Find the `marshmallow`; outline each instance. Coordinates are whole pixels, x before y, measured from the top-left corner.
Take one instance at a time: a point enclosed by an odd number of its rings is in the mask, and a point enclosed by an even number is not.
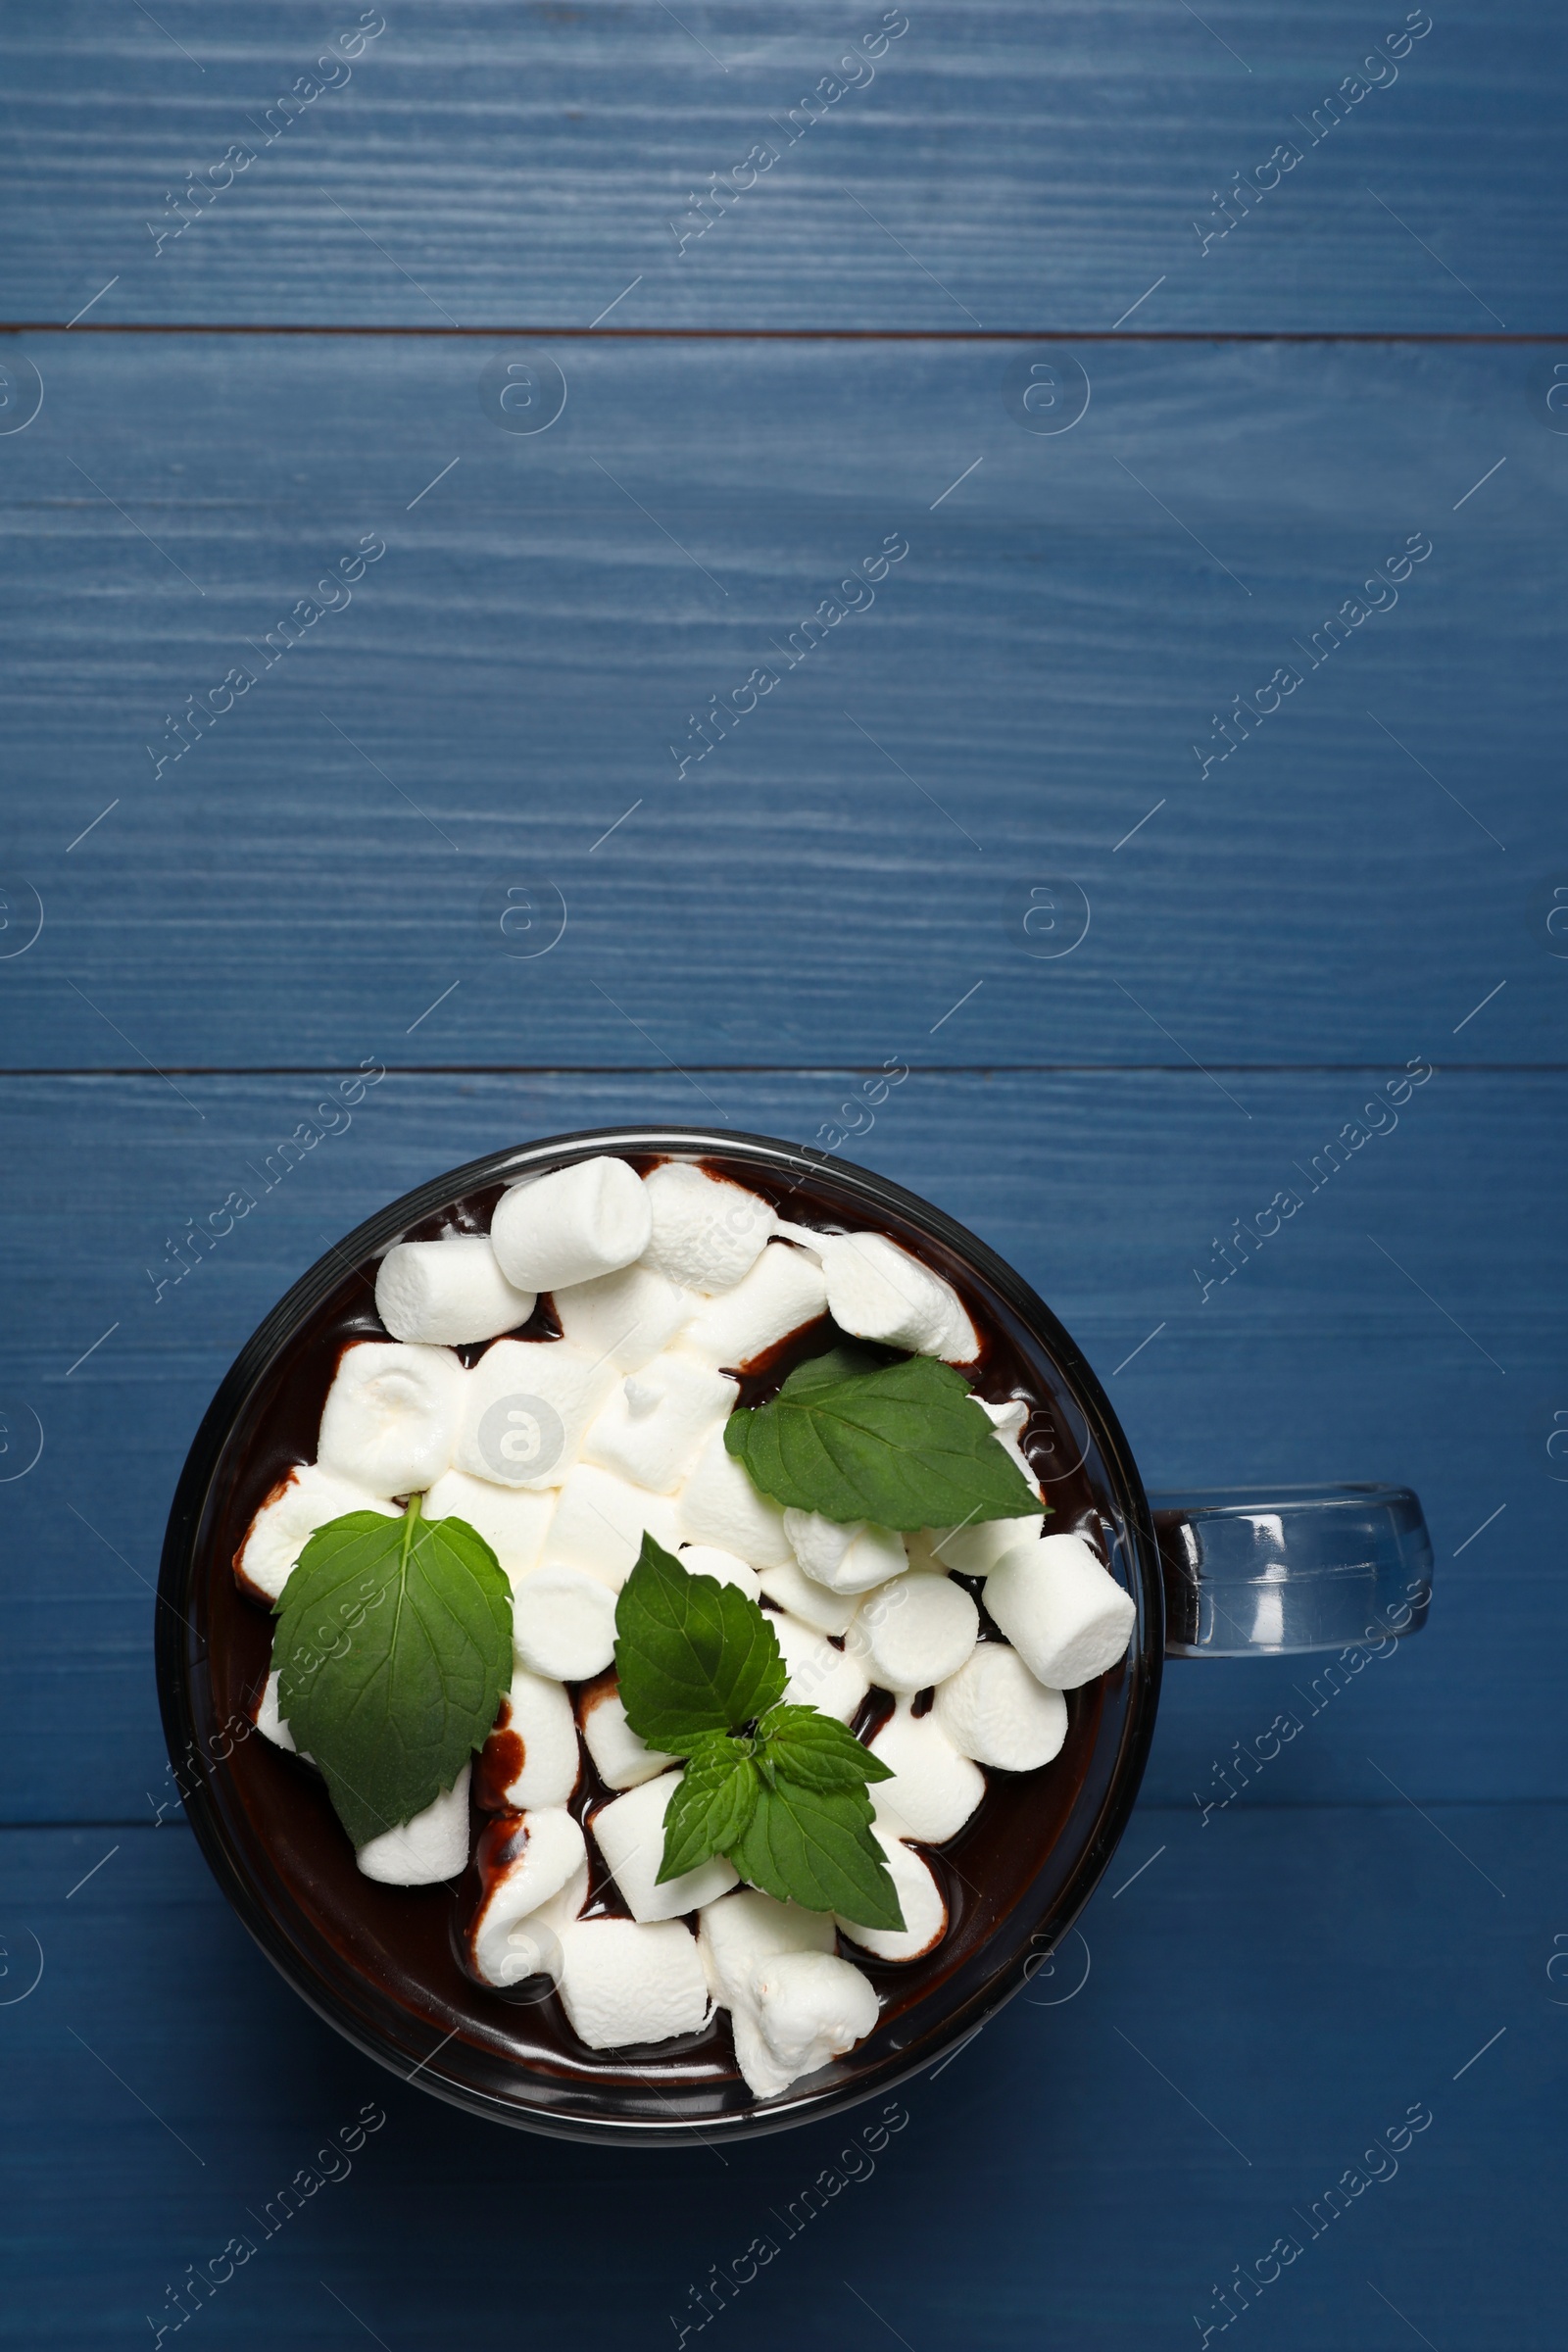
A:
[[[670,1161],[656,1168],[643,1180],[652,1214],[652,1233],[646,1261],[675,1283],[704,1295],[731,1291],[748,1274],[777,1224],[776,1213],[766,1200],[735,1184],[710,1175],[692,1162]]]
[[[1029,1405],[1025,1399],[1012,1398],[1001,1404],[993,1404],[981,1396],[977,1400],[992,1421],[999,1441],[1034,1494],[1039,1494],[1040,1488],[1036,1472],[1022,1449],[1019,1440],[1029,1412]]]
[[[597,1467],[581,1463],[569,1473],[562,1490],[546,1546],[549,1559],[579,1568],[617,1592],[640,1555],[644,1534],[651,1534],[663,1548],[673,1552],[677,1539],[677,1514],[674,1499],[648,1492]]]
[[[1106,1571],[1089,1544],[1077,1534],[1059,1534],[1021,1544],[999,1563],[986,1582],[986,1601],[989,1614],[1039,1682],[1055,1690],[1071,1690],[1095,1679],[1125,1656],[1138,1611],[1132,1598]]]
[[[519,1581],[514,1589],[514,1646],[517,1662],[535,1674],[551,1680],[581,1681],[604,1670],[612,1661],[615,1636],[615,1602],[613,1593],[598,1579],[566,1565],[547,1565]]]
[[[669,1494],[678,1487],[710,1438],[727,1419],[740,1395],[739,1383],[677,1351],[665,1351],[637,1372],[627,1376],[593,1424],[583,1446],[584,1458],[645,1488]]]
[[[722,1428],[712,1434],[678,1500],[676,1515],[682,1540],[718,1546],[761,1568],[785,1564],[794,1557],[779,1508],[759,1493],[743,1466],[726,1451]]]
[[[514,1290],[502,1274],[487,1237],[455,1236],[445,1240],[395,1245],[381,1261],[375,1284],[375,1308],[386,1329],[399,1341],[453,1346],[484,1342],[526,1323],[535,1308],[534,1292]]]
[[[858,1655],[835,1648],[829,1641],[788,1614],[769,1616],[789,1674],[783,1697],[787,1703],[808,1704],[849,1725],[870,1687]]]
[[[841,1595],[810,1580],[794,1561],[760,1571],[758,1581],[763,1593],[780,1607],[822,1634],[842,1636],[848,1633],[860,1604],[857,1594]]]
[[[839,1524],[816,1514],[790,1508],[784,1511],[785,1531],[805,1575],[836,1594],[858,1594],[885,1583],[907,1570],[908,1560],[902,1537],[893,1531],[861,1523]]]
[[[715,1366],[740,1368],[823,1314],[826,1304],[826,1288],[820,1268],[810,1256],[782,1243],[770,1244],[736,1288],[708,1300],[682,1334],[682,1345]]]
[[[376,1836],[357,1851],[358,1868],[364,1875],[382,1884],[407,1886],[434,1884],[456,1878],[466,1868],[468,1856],[470,1764],[465,1763],[452,1788],[438,1795],[431,1804],[408,1821]]]
[[[848,1961],[834,1954],[815,1951],[788,1951],[760,1962],[753,1973],[752,1987],[756,1997],[760,2037],[786,2082],[813,2073],[865,2037],[877,2024],[881,2004],[871,1983]]]
[[[651,1926],[612,1918],[595,1918],[570,1925],[561,1936],[560,1998],[573,2032],[590,2048],[603,2049],[652,2043],[700,2031],[710,2016],[709,1999],[696,1939],[678,1920]]]
[[[829,1234],[791,1227],[789,1232],[818,1255],[825,1281],[828,1308],[840,1329],[852,1335],[962,1363],[972,1362],[980,1352],[980,1340],[956,1293],[944,1280],[883,1235],[871,1232]]]
[[[469,1950],[477,1975],[492,1984],[505,1987],[541,1973],[556,1975],[560,1967],[560,1933],[580,1914],[588,1889],[586,1845],[581,1828],[564,1808],[535,1807],[524,1812],[510,1836],[511,1857],[494,1878],[468,1932]]]
[[[874,1956],[892,1963],[915,1960],[934,1948],[947,1930],[947,1904],[935,1878],[925,1861],[894,1834],[895,1824],[874,1821],[872,1834],[883,1852],[906,1922],[905,1931],[871,1930],[838,1915],[837,1925],[850,1939]]]
[[[278,1599],[311,1535],[332,1520],[359,1510],[397,1517],[394,1507],[382,1498],[316,1465],[299,1465],[273,1488],[254,1516],[233,1563],[240,1589],[268,1601]]]
[[[836,1942],[832,1918],[778,1901],[760,1890],[742,1888],[702,1909],[699,1921],[699,1948],[708,1984],[715,2004],[728,2010],[739,2070],[755,2095],[764,2098],[778,2095],[802,2069],[787,2069],[763,2038],[754,1979],[759,1968],[786,1953],[832,1954]]]
[[[513,1810],[564,1807],[576,1786],[581,1771],[575,1718],[570,1700],[561,1682],[521,1669],[515,1672],[497,1731],[514,1735],[523,1749],[521,1765],[502,1792]]]
[[[281,1670],[273,1670],[269,1675],[258,1699],[253,1717],[257,1730],[272,1743],[289,1753],[298,1753],[296,1743],[288,1724],[280,1718],[278,1710],[278,1690]]]
[[[957,1528],[932,1528],[913,1532],[906,1539],[910,1566],[936,1573],[954,1572],[972,1577],[986,1577],[1002,1558],[1024,1542],[1032,1540],[1042,1524],[1038,1519],[1005,1518],[973,1523]]]
[[[679,1555],[682,1564],[691,1574],[710,1576],[721,1584],[733,1586],[755,1601],[760,1600],[760,1587],[757,1572],[732,1553],[710,1545],[682,1544]]]
[[[997,1642],[982,1642],[956,1675],[937,1688],[931,1716],[959,1753],[985,1765],[1015,1772],[1035,1770],[1059,1753],[1067,1732],[1067,1708],[1060,1690],[1040,1685],[1015,1649]]]
[[[737,1884],[738,1874],[727,1858],[716,1855],[670,1881],[656,1884],[663,1856],[665,1812],[682,1774],[669,1773],[646,1782],[597,1809],[589,1821],[594,1838],[633,1919],[642,1924],[671,1920],[711,1901]]]
[[[621,1374],[634,1372],[661,1352],[691,1314],[696,1302],[650,1266],[637,1264],[615,1273],[554,1291],[551,1299],[565,1340],[598,1361],[604,1359]]]
[[[874,1799],[878,1816],[896,1836],[938,1845],[956,1835],[980,1804],[987,1783],[977,1764],[959,1752],[932,1713],[915,1718],[905,1699],[868,1744],[870,1752],[891,1769],[894,1778],[874,1785]]]
[[[875,1625],[868,1623],[866,1662],[871,1681],[896,1693],[912,1693],[949,1678],[962,1665],[978,1639],[979,1622],[977,1606],[966,1591],[947,1577],[911,1570],[885,1588]]]
[[[624,1792],[660,1775],[677,1760],[673,1756],[650,1747],[630,1730],[616,1686],[610,1684],[581,1696],[581,1724],[583,1739],[599,1775],[610,1788]]]
[[[536,1489],[561,1485],[579,1454],[585,1433],[614,1385],[614,1372],[566,1343],[498,1340],[466,1376],[467,1388],[461,1430],[452,1458],[455,1466],[474,1477],[507,1487]]]
[[[318,1446],[319,1466],[382,1497],[422,1493],[451,1465],[467,1377],[458,1357],[442,1348],[361,1341],[345,1348],[323,1409]]]
[[[550,1292],[617,1271],[644,1254],[651,1233],[651,1207],[643,1185],[625,1161],[595,1156],[509,1189],[494,1210],[490,1237],[503,1276],[519,1291]]]
[[[431,1520],[454,1516],[467,1523],[489,1544],[508,1579],[514,1582],[540,1563],[556,1503],[555,1492],[505,1488],[457,1470],[446,1471],[425,1494],[421,1516]]]

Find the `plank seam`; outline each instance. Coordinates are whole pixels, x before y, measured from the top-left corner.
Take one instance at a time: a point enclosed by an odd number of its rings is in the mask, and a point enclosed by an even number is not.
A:
[[[327,338],[601,340],[763,341],[770,342],[988,344],[992,343],[1336,344],[1448,346],[1483,345],[1523,346],[1568,343],[1568,331],[1505,332],[1456,332],[1433,330],[1357,330],[1091,329],[1049,326],[1007,330],[969,330],[645,326],[598,327],[553,324],[438,325],[321,322],[105,321],[0,320],[0,334],[302,336]]]

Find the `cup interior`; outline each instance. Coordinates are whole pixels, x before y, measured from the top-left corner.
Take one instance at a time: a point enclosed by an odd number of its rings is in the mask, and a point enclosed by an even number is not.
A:
[[[1134,1800],[1152,1730],[1163,1651],[1163,1596],[1148,1504],[1121,1432],[1093,1374],[1063,1328],[1010,1268],[944,1213],[879,1177],[765,1138],[642,1127],[565,1137],[490,1157],[437,1179],[369,1219],[301,1279],[247,1344],[203,1421],[176,1493],[161,1573],[157,1666],[167,1736],[193,1828],[223,1890],[262,1948],[308,2002],[367,2053],[441,2097],[504,2123],[568,2136],[669,2144],[786,2128],[878,2093],[942,2057],[1050,1961],[1107,1863]],[[458,1956],[478,1897],[474,1865],[454,1885],[395,1889],[364,1879],[318,1781],[249,1729],[271,1650],[272,1619],[236,1590],[231,1563],[255,1509],[296,1462],[314,1460],[321,1408],[344,1343],[385,1335],[372,1303],[376,1262],[393,1242],[484,1230],[507,1183],[602,1152],[646,1168],[664,1156],[696,1158],[768,1196],[797,1223],[883,1230],[955,1285],[989,1343],[976,1387],[994,1399],[1026,1394],[1031,1409],[1022,1440],[1053,1507],[1052,1532],[1085,1532],[1139,1605],[1132,1646],[1119,1668],[1069,1697],[1067,1742],[1054,1763],[1026,1776],[988,1772],[988,1796],[956,1838],[925,1852],[949,1900],[949,1933],[927,1959],[894,1966],[845,1945],[884,2003],[877,2030],[853,2051],[773,2101],[759,2104],[737,2073],[722,2012],[701,2034],[632,2051],[590,2052],[571,2036],[547,1979],[503,1993],[473,1982]]]

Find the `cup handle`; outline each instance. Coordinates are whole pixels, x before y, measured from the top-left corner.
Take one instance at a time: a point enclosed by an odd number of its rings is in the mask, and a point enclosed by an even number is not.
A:
[[[1375,1644],[1421,1630],[1428,1613],[1434,1557],[1420,1499],[1406,1487],[1358,1485],[1198,1490],[1150,1496],[1163,1573],[1167,1617],[1166,1657],[1179,1658],[1282,1655]]]

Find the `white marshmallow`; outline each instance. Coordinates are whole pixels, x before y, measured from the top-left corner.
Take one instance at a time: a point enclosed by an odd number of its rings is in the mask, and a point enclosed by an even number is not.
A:
[[[438,1795],[431,1804],[408,1822],[381,1833],[357,1850],[357,1864],[363,1875],[383,1884],[409,1886],[439,1883],[459,1876],[467,1863],[469,1823],[468,1794],[471,1767],[465,1763],[452,1788]]]
[[[1060,1534],[1022,1544],[1000,1562],[987,1581],[986,1601],[989,1614],[1039,1682],[1056,1690],[1075,1690],[1105,1672],[1126,1654],[1137,1614],[1134,1600],[1106,1571],[1089,1544],[1077,1534]]]
[[[672,1497],[655,1494],[595,1466],[579,1463],[568,1475],[563,1487],[547,1543],[548,1558],[579,1568],[617,1592],[638,1559],[646,1532],[666,1550],[674,1551],[677,1540],[677,1510]]]
[[[833,1951],[836,1940],[831,1916],[780,1901],[759,1889],[744,1886],[702,1908],[699,1920],[699,1937],[706,1974],[715,2004],[731,2009],[751,2003],[750,1980],[757,1963],[786,1951]]]
[[[819,1256],[825,1281],[828,1307],[840,1329],[852,1335],[962,1363],[975,1360],[981,1344],[970,1318],[954,1289],[907,1251],[877,1232],[831,1234],[789,1229]]]
[[[396,1509],[388,1501],[316,1465],[299,1465],[273,1488],[256,1513],[233,1562],[240,1589],[270,1601],[279,1597],[310,1537],[329,1521],[359,1510],[397,1517]]]
[[[253,1719],[257,1729],[270,1742],[289,1753],[297,1753],[297,1746],[288,1724],[280,1718],[278,1710],[278,1690],[281,1671],[273,1669],[269,1675],[258,1699]]]
[[[772,2098],[788,2086],[795,2075],[776,2057],[762,2035],[754,1978],[760,1966],[787,1952],[832,1953],[835,1945],[834,1923],[829,1916],[780,1902],[762,1891],[744,1887],[702,1909],[699,1922],[699,1948],[709,1986],[715,2004],[728,2009],[739,2071],[756,2096]]]
[[[739,1369],[824,1313],[827,1295],[821,1270],[810,1255],[776,1241],[763,1250],[754,1266],[735,1289],[708,1300],[681,1334],[682,1345],[713,1365]]]
[[[842,1595],[810,1580],[794,1561],[760,1571],[759,1581],[762,1592],[779,1606],[821,1634],[842,1636],[848,1633],[860,1604],[857,1594]]]
[[[794,1950],[758,1963],[752,1979],[761,2038],[787,2082],[813,2073],[865,2037],[877,2024],[881,2004],[871,1983],[848,1961],[832,1953]]]
[[[788,1508],[784,1514],[785,1529],[804,1573],[831,1592],[858,1595],[905,1572],[909,1563],[902,1537],[894,1531],[861,1523],[838,1524],[815,1514]]]
[[[319,1466],[382,1497],[422,1493],[451,1465],[467,1377],[458,1357],[442,1348],[362,1341],[345,1348],[324,1405],[318,1445]]]
[[[548,1564],[520,1580],[514,1589],[514,1646],[517,1662],[538,1676],[557,1681],[581,1681],[604,1670],[612,1661],[615,1636],[615,1598],[606,1584],[574,1567]]]
[[[560,1934],[580,1913],[588,1888],[586,1845],[579,1824],[562,1808],[535,1807],[526,1812],[512,1837],[513,1858],[497,1876],[468,1931],[469,1950],[477,1973],[488,1983],[505,1987],[541,1973],[556,1976],[560,1968]]]
[[[516,1290],[503,1277],[488,1237],[455,1236],[441,1241],[397,1244],[382,1258],[375,1284],[375,1308],[388,1332],[398,1341],[452,1346],[484,1342],[525,1324],[535,1308],[534,1292]]]
[[[427,1520],[455,1516],[472,1527],[491,1546],[503,1570],[514,1583],[540,1563],[556,1503],[556,1492],[506,1488],[457,1470],[446,1471],[425,1494],[422,1514]]]
[[[985,1577],[1009,1552],[1023,1542],[1032,1541],[1042,1523],[1037,1519],[1006,1518],[973,1523],[959,1528],[935,1528],[911,1532],[906,1540],[910,1566],[936,1573],[956,1572],[966,1576]]]
[[[561,1936],[560,1996],[571,2029],[589,2048],[603,2049],[652,2043],[702,2030],[710,2012],[696,1937],[677,1920],[650,1926],[608,1917],[577,1921]]]
[[[948,1577],[912,1570],[886,1587],[881,1597],[887,1604],[867,1633],[867,1669],[873,1682],[895,1693],[912,1693],[946,1679],[958,1670],[976,1642],[979,1627],[978,1608],[969,1593]]]
[[[561,1682],[520,1668],[514,1674],[499,1730],[512,1732],[521,1742],[523,1758],[519,1771],[503,1791],[510,1805],[517,1811],[564,1806],[575,1788],[581,1768],[572,1703]]]
[[[959,1752],[932,1713],[915,1718],[905,1699],[868,1744],[870,1752],[893,1771],[893,1779],[875,1784],[872,1792],[878,1816],[899,1837],[938,1845],[956,1835],[980,1804],[987,1785],[978,1765]]]
[[[715,1856],[663,1885],[656,1884],[663,1857],[665,1811],[682,1775],[669,1773],[646,1782],[599,1808],[589,1819],[593,1837],[634,1920],[644,1924],[674,1919],[717,1898],[737,1883],[738,1873],[725,1856]]]
[[[633,1373],[660,1353],[691,1315],[696,1301],[648,1265],[637,1264],[578,1285],[556,1289],[551,1299],[565,1340],[597,1361],[603,1358],[621,1374]]]
[[[999,1441],[1034,1495],[1041,1493],[1036,1471],[1021,1448],[1020,1436],[1030,1408],[1025,1400],[1013,1398],[1000,1404],[994,1404],[983,1398],[975,1398],[992,1421]]]
[[[744,1468],[725,1450],[723,1429],[714,1431],[679,1497],[675,1511],[682,1541],[717,1546],[760,1568],[782,1565],[794,1558],[780,1509],[758,1492]]]
[[[998,1642],[981,1642],[956,1675],[937,1687],[932,1715],[958,1752],[983,1765],[1015,1772],[1031,1771],[1052,1760],[1061,1749],[1067,1731],[1067,1709],[1061,1690],[1040,1685],[1016,1650]]]
[[[565,1342],[498,1340],[469,1372],[461,1431],[453,1455],[454,1465],[476,1478],[512,1488],[536,1489],[562,1485],[578,1456],[588,1428],[614,1386],[615,1373]]]
[[[849,1725],[870,1688],[859,1658],[849,1648],[840,1652],[829,1641],[789,1614],[769,1616],[789,1674],[783,1697],[789,1703],[808,1704]]]
[[[757,1572],[747,1563],[728,1551],[710,1545],[683,1544],[678,1554],[682,1564],[691,1574],[710,1576],[721,1584],[733,1586],[755,1601],[760,1600],[761,1590]]]
[[[669,1350],[624,1379],[593,1423],[583,1446],[584,1458],[655,1493],[671,1494],[679,1486],[712,1433],[726,1421],[740,1394],[739,1384],[677,1350]]]
[[[643,1254],[651,1235],[651,1209],[643,1184],[626,1162],[608,1156],[583,1160],[507,1191],[494,1211],[490,1238],[504,1277],[519,1291],[551,1292],[617,1271]]]
[[[872,1834],[881,1847],[894,1884],[906,1924],[904,1932],[867,1929],[840,1915],[836,1924],[850,1939],[878,1958],[895,1963],[917,1959],[935,1947],[947,1930],[947,1904],[935,1878],[925,1861],[893,1833],[893,1824],[874,1822]]]
[[[583,1694],[581,1724],[583,1739],[597,1771],[608,1787],[618,1791],[629,1790],[660,1775],[677,1760],[673,1756],[650,1747],[631,1731],[616,1687],[608,1686]]]
[[[724,1293],[734,1288],[750,1270],[777,1224],[776,1211],[760,1197],[688,1162],[668,1161],[643,1179],[652,1213],[652,1231],[646,1261],[676,1283],[701,1294]]]

